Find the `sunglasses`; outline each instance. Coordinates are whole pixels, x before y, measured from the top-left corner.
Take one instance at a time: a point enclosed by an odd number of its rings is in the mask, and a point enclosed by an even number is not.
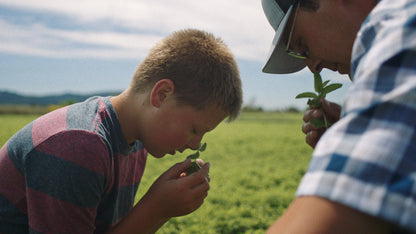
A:
[[[300,7],[300,1],[298,1],[295,12],[295,14],[293,19],[286,46],[286,50],[287,54],[293,57],[300,59],[307,59],[308,57],[309,56],[305,53],[301,53],[296,51],[292,49],[290,49],[290,44],[292,36],[295,23],[296,18],[298,13],[298,11]]]

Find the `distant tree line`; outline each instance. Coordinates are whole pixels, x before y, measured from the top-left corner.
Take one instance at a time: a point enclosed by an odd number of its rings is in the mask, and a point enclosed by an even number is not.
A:
[[[59,108],[72,104],[77,102],[77,101],[70,99],[68,100],[62,101],[62,102],[56,105],[55,104],[45,105],[30,105],[24,104],[18,105],[4,104],[0,104],[0,114],[23,114],[40,115],[44,114]]]
[[[253,96],[248,102],[243,105],[242,112],[265,112],[264,108],[259,105],[256,104],[256,100]],[[266,112],[274,112],[291,113],[297,113],[304,112],[293,106],[290,107],[285,108],[281,109],[269,110]]]

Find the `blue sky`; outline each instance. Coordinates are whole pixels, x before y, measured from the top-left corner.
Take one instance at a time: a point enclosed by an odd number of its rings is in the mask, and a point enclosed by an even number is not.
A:
[[[136,67],[156,42],[174,31],[186,28],[196,28],[211,32],[222,38],[236,56],[239,65],[243,86],[244,100],[245,104],[254,104],[267,109],[285,108],[291,106],[304,108],[306,100],[296,100],[295,96],[300,92],[313,91],[313,76],[308,69],[289,75],[274,75],[261,73],[261,69],[271,43],[274,33],[263,13],[260,0],[215,0],[205,1],[183,0],[16,0],[0,0],[0,89],[25,94],[39,95],[56,94],[67,92],[80,93],[121,90],[126,88]],[[340,104],[349,86],[348,78],[324,69],[322,78],[345,84],[343,88],[329,95],[327,98]]]

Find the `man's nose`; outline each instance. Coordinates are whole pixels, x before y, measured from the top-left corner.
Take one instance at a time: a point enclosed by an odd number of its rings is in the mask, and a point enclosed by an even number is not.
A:
[[[317,59],[309,58],[305,60],[305,62],[308,67],[312,73],[318,72],[319,74],[323,68],[321,64],[323,62],[319,59]]]

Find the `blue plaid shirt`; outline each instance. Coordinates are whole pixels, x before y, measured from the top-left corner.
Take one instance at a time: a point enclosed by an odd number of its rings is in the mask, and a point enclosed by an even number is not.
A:
[[[316,147],[309,167],[297,191],[297,196],[310,195],[323,197],[391,222],[405,229],[416,232],[416,0],[382,0],[376,5],[359,30],[353,49],[352,58],[352,74],[353,83],[347,95],[343,109],[343,118],[326,132]]]

